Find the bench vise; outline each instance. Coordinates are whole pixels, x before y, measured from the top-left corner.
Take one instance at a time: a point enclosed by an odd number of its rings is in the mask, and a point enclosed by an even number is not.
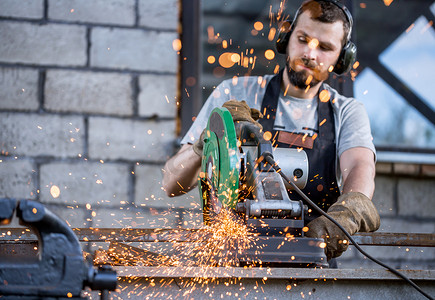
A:
[[[77,237],[65,222],[38,202],[28,200],[0,199],[0,224],[9,224],[13,217],[15,212],[21,225],[31,228],[38,237],[38,252],[37,257],[18,258],[7,255],[0,255],[0,298],[5,299],[83,299],[82,291],[86,286],[93,290],[100,290],[102,298],[108,295],[108,291],[116,290],[117,280],[116,272],[108,265],[97,269],[84,260],[82,250]]]

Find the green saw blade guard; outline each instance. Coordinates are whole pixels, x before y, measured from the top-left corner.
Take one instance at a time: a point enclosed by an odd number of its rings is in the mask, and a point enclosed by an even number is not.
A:
[[[200,174],[199,179],[199,190],[203,209],[210,206],[210,198],[216,198],[221,206],[234,210],[238,201],[239,191],[239,182],[240,164],[238,152],[236,131],[232,117],[229,111],[225,108],[215,108],[210,115],[204,136],[204,143]]]

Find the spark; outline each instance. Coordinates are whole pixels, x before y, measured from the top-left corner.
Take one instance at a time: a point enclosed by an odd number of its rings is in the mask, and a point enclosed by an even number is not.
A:
[[[272,29],[271,27],[268,35],[268,40],[270,41],[274,40],[276,32],[276,30],[273,26]]]
[[[52,187],[51,185],[50,192],[51,196],[54,198],[58,198],[60,195],[60,190],[58,186],[54,185]]]
[[[321,101],[322,102],[328,102],[330,99],[330,94],[328,90],[322,90],[319,94],[319,98]]]
[[[266,59],[271,60],[275,58],[275,52],[273,50],[269,49],[267,51],[266,49],[264,56],[265,54]]]
[[[178,52],[179,51],[181,50],[182,46],[181,40],[179,39],[174,39],[172,43],[173,50]]]
[[[406,29],[406,33],[408,33],[414,28],[415,24],[413,23]]]
[[[386,6],[390,6],[390,4],[394,1],[392,0],[383,0],[383,1],[385,5]]]
[[[318,47],[319,43],[320,42],[316,39],[314,38],[310,40],[308,44],[308,46],[310,49],[314,49]]]
[[[254,26],[255,30],[260,31],[264,28],[262,27],[264,27],[262,22],[258,21],[254,23]]]

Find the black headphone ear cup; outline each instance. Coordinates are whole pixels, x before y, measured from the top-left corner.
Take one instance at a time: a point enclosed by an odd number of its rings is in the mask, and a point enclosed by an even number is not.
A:
[[[284,54],[286,53],[286,49],[289,41],[292,30],[292,25],[290,21],[286,20],[281,25],[279,29],[278,36],[276,42],[276,49],[278,53]]]
[[[341,75],[347,73],[352,67],[352,66],[356,59],[357,50],[356,46],[353,42],[349,41],[342,49],[339,57],[335,66],[334,67],[333,72],[337,74],[337,75]]]

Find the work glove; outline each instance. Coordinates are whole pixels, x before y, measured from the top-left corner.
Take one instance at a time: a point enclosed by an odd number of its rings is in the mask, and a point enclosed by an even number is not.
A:
[[[221,106],[228,109],[232,116],[233,120],[236,124],[239,122],[245,122],[243,121],[249,122],[254,124],[262,130],[262,125],[257,122],[258,118],[262,118],[262,114],[257,109],[251,108],[247,105],[246,101],[242,100],[243,101],[238,101],[233,99],[226,102]],[[193,145],[193,150],[197,155],[202,156],[203,152],[204,140],[205,128],[199,138]]]
[[[206,130],[204,129],[201,134],[199,138],[193,145],[193,150],[198,156],[202,157],[203,153],[204,139],[204,137]]]
[[[231,114],[234,122],[246,121],[254,124],[260,128],[261,129],[262,129],[262,125],[257,122],[258,119],[262,118],[262,114],[257,109],[251,108],[247,105],[246,101],[242,100],[243,101],[238,101],[234,99],[233,99],[226,102],[222,105],[222,107],[227,108]]]
[[[380,225],[380,218],[377,210],[373,203],[368,197],[361,193],[355,192],[351,192],[341,195],[333,205],[328,209],[327,213],[333,218],[351,235],[357,232],[367,232],[376,231]],[[328,260],[335,257],[339,257],[343,252],[347,250],[349,242],[347,236],[333,223],[324,216],[320,216],[307,225],[308,229],[306,236],[316,238],[323,238],[326,243],[325,252]]]

